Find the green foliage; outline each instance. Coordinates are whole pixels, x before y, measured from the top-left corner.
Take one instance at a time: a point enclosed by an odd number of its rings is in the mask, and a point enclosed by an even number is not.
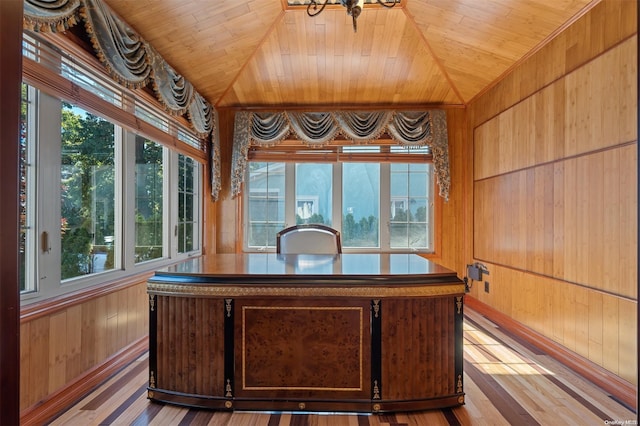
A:
[[[329,225],[329,222],[325,223],[324,219],[322,215],[317,213],[313,213],[308,219],[303,219],[298,215],[296,213],[296,223],[297,225],[302,224],[325,224]]]
[[[85,228],[79,227],[65,232],[62,241],[62,251],[61,274],[62,280],[86,274],[91,272],[91,237]]]
[[[162,257],[163,228],[162,211],[160,210],[148,218],[146,218],[139,214],[136,215],[136,233],[135,262],[141,262]]]
[[[379,234],[378,225],[378,220],[375,216],[371,215],[367,218],[363,217],[357,222],[354,220],[353,214],[349,213],[343,217],[342,232],[342,239],[345,246],[360,247],[368,247],[378,241]]]
[[[407,210],[401,209],[396,209],[395,214],[392,221],[395,222],[408,222],[411,216],[410,212],[405,211]]]
[[[69,278],[94,272],[94,254],[100,252],[96,246],[105,244],[105,236],[113,236],[115,232],[115,213],[114,127],[111,123],[89,113],[83,114],[76,112],[69,104],[63,103],[61,128],[62,144],[62,160],[61,215],[66,226],[62,231],[62,279]],[[105,268],[109,267],[108,252]]]

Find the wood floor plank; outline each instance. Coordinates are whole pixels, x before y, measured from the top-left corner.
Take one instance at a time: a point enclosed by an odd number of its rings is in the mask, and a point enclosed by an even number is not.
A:
[[[548,392],[553,392],[555,399],[562,399],[567,406],[573,406],[576,413],[582,413],[585,407],[602,422],[607,419],[632,419],[636,416],[635,412],[612,398],[601,389],[589,382],[546,354],[540,355],[538,351],[531,351],[529,344],[523,345],[521,341],[506,333],[485,318],[476,313],[471,312],[465,322],[465,327],[474,324],[485,330],[491,330],[491,339],[502,347],[510,350],[527,361],[528,366],[547,380],[553,382],[553,386],[545,386]],[[532,393],[533,399],[539,399],[545,394],[536,388]],[[473,340],[473,334],[467,333],[464,338]],[[496,355],[496,360],[501,360]]]
[[[473,380],[465,373],[464,383],[467,396],[463,407],[457,408],[454,411],[461,424],[465,425],[484,426],[508,426],[509,424],[497,408],[491,401],[488,396],[483,393]]]
[[[179,424],[182,419],[188,411],[188,409],[176,406],[170,405],[165,405],[157,414],[149,424],[149,426],[170,426]]]
[[[230,421],[232,414],[231,412],[215,412],[213,416],[208,423],[207,426],[226,426],[231,424]],[[266,423],[267,426],[275,426],[270,423]]]
[[[137,397],[128,408],[117,417],[113,422],[108,424],[121,425],[129,425],[133,424],[136,420],[144,411],[148,401],[147,397],[146,388],[146,383],[144,386],[145,390],[137,395]],[[105,424],[108,422],[104,422]]]
[[[464,425],[479,426],[571,424],[602,426],[605,420],[636,420],[636,413],[612,398],[608,394],[545,354],[509,334],[478,313],[467,309],[464,325],[464,380],[466,404],[456,408],[410,413],[399,413],[378,415],[297,413],[231,412],[192,409],[149,402],[146,396],[148,373],[148,354],[144,355],[108,380],[49,424],[55,426],[125,425],[142,426],[397,426],[445,426]]]
[[[144,407],[144,409],[138,417],[132,422],[131,426],[145,426],[150,424],[150,423],[161,410],[164,406],[160,404],[152,404],[148,403]]]

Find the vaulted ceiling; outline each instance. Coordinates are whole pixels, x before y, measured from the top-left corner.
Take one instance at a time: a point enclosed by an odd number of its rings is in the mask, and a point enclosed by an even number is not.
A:
[[[351,20],[342,5],[328,6],[319,16],[309,17],[304,6],[289,6],[286,0],[103,0],[148,42],[216,108],[235,107],[291,107],[300,108],[367,106],[405,107],[415,105],[464,105],[489,87],[514,65],[528,56],[572,21],[600,0],[403,0],[391,10],[375,5],[367,5],[358,19],[358,31],[354,33]]]

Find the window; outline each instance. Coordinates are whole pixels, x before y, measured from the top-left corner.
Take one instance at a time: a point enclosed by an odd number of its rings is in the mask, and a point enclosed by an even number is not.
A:
[[[295,164],[296,206],[296,224],[311,223],[319,223],[332,226],[332,199],[333,191],[332,164],[305,163]]]
[[[380,164],[372,163],[343,163],[342,168],[343,173],[342,196],[342,230],[341,234],[343,248],[375,248],[380,247]]]
[[[165,224],[164,193],[164,149],[161,145],[137,135],[135,141],[135,245],[135,263],[161,258],[165,256],[164,247]]]
[[[253,162],[249,164],[248,171],[247,210],[248,214],[247,227],[245,233],[248,247],[253,249],[274,246],[277,232],[285,227],[285,163],[277,163]]]
[[[245,235],[245,250],[272,250],[275,246],[277,232],[287,226],[303,223],[324,223],[341,230],[343,251],[415,251],[434,253],[433,201],[434,183],[432,164],[423,162],[391,163],[358,162],[310,163],[288,163],[250,162],[244,195],[246,200],[245,221],[248,225]]]
[[[115,125],[78,107],[63,102],[62,106],[61,165],[61,240],[62,244],[61,257],[62,280],[114,269],[117,265],[114,256],[114,248],[119,242],[116,233],[115,179],[116,169],[115,142],[114,136]]]
[[[199,190],[199,163],[187,156],[180,154],[178,156],[178,231],[178,253],[188,253],[199,249],[199,231],[200,231],[198,219],[199,215],[199,199],[200,195]]]
[[[390,228],[390,248],[405,248],[419,250],[428,250],[432,245],[432,210],[431,205],[432,189],[430,168],[428,164],[390,164],[390,190],[390,203],[391,207]]]

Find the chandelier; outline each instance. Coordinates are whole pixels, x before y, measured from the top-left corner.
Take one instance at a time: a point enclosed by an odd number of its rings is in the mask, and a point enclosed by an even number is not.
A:
[[[364,6],[364,0],[340,0],[340,4],[345,7],[348,15],[352,16],[354,32],[357,32],[357,18],[361,13]],[[314,0],[310,0],[310,2],[307,6],[307,14],[312,17],[316,16],[323,11],[330,0],[324,0],[324,3],[319,7],[318,1]],[[396,5],[396,0],[393,0],[389,3],[383,2],[383,0],[376,0],[377,3],[387,8],[392,8]]]

